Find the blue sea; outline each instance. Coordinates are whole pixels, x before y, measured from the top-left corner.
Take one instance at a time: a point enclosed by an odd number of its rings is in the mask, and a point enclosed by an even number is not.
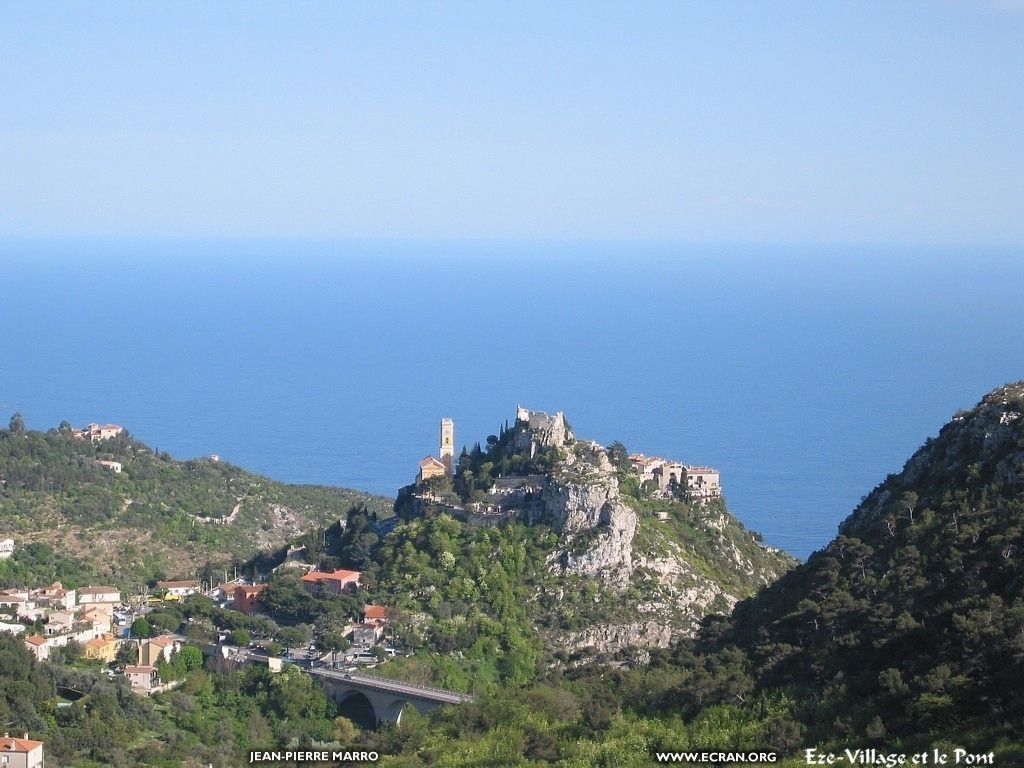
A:
[[[607,443],[621,439],[631,450],[719,467],[730,510],[768,541],[802,558],[827,543],[858,501],[953,415],[998,385],[1024,377],[1021,306],[1024,295],[1024,252],[1011,250],[839,247],[705,247],[490,244],[163,241],[4,242],[0,250],[0,419],[19,409],[32,429],[94,421],[123,423],[139,438],[180,458],[213,454],[282,481],[348,486],[389,496],[413,478],[419,458],[435,451],[440,417],[454,418],[458,445],[482,441],[514,416],[516,405],[565,413],[579,436]]]

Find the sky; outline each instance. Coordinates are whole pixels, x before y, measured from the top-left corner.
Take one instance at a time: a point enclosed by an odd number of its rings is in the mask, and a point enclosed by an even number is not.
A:
[[[1005,0],[702,2],[421,2],[88,3],[0,2],[0,239],[136,237],[771,243],[775,242],[1024,245],[1024,2]]]

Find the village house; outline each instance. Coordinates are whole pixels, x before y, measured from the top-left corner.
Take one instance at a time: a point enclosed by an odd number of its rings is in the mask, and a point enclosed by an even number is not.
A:
[[[14,635],[19,635],[24,633],[26,629],[25,625],[18,623],[10,623],[0,622],[0,632],[2,632]]]
[[[372,623],[383,624],[387,622],[388,614],[388,610],[386,606],[369,604],[364,607],[362,615],[364,623]]]
[[[45,610],[28,597],[28,592],[24,590],[9,589],[0,593],[0,610],[6,609],[19,618],[29,621],[33,621],[45,615]]]
[[[5,768],[43,768],[44,762],[44,743],[29,739],[26,732],[23,738],[12,738],[6,731],[0,739],[0,767]]]
[[[686,465],[676,461],[634,453],[629,456],[631,466],[638,476],[641,485],[648,482],[654,482],[659,492],[667,492],[678,488],[691,498],[707,499],[721,497],[720,477],[718,470],[710,467]]]
[[[38,635],[31,635],[24,639],[25,646],[33,655],[38,663],[48,659],[50,650],[54,646],[48,638]]]
[[[720,476],[716,469],[709,467],[688,466],[686,472],[687,490],[690,496],[698,498],[716,498],[721,496]]]
[[[125,430],[122,426],[111,424],[103,424],[103,425],[92,423],[82,429],[73,431],[73,435],[80,439],[87,439],[93,442],[101,441],[115,437],[121,434]]]
[[[351,633],[351,640],[354,645],[372,646],[376,644],[383,635],[383,626],[377,623],[361,623],[353,626]]]
[[[84,609],[79,617],[80,621],[88,623],[95,631],[99,635],[109,632],[113,624],[113,612],[111,604],[95,604]]]
[[[75,616],[73,612],[65,611],[59,611],[50,613],[47,621],[44,626],[44,636],[51,637],[58,635],[71,633],[73,627],[75,622]]]
[[[0,538],[0,559],[6,559],[12,556],[15,550],[15,541],[11,538]]]
[[[146,666],[155,666],[159,661],[170,662],[173,653],[179,650],[182,642],[168,635],[162,635],[157,637],[141,641],[139,649],[139,664]]]
[[[131,686],[134,691],[147,694],[160,684],[159,677],[155,666],[141,664],[139,665],[127,665],[124,669],[124,675],[128,680]]]
[[[84,649],[84,655],[86,659],[99,660],[109,664],[115,660],[118,652],[119,642],[114,636],[109,634],[88,641],[83,645]]]
[[[44,604],[50,607],[60,610],[74,610],[77,598],[75,590],[69,590],[64,588],[60,582],[55,582],[48,586],[39,588],[31,591],[30,597],[40,604]]]
[[[353,593],[359,588],[361,572],[342,569],[338,569],[331,573],[313,571],[300,578],[307,591],[313,594],[341,594],[346,592]]]
[[[222,583],[213,587],[204,594],[220,606],[218,607],[223,607],[228,603],[233,600],[235,588],[244,583],[241,578],[228,582]]]
[[[236,585],[233,591],[233,608],[242,613],[251,614],[257,611],[261,608],[261,594],[265,589],[267,585]]]
[[[180,598],[200,592],[200,586],[198,581],[190,580],[183,580],[179,581],[157,581],[156,586],[157,590],[164,590],[168,596],[172,596]]]
[[[99,464],[104,467],[111,470],[116,474],[120,474],[122,471],[122,465],[120,462],[109,460],[99,460]]]
[[[113,587],[107,586],[89,586],[78,590],[78,605],[99,604],[104,603],[117,604],[121,604],[121,596],[119,590]]]

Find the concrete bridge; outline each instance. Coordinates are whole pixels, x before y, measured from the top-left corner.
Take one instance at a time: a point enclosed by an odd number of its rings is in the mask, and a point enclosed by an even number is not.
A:
[[[328,697],[340,705],[362,697],[371,708],[377,725],[384,723],[399,723],[405,707],[411,704],[420,714],[425,714],[445,704],[458,704],[474,701],[472,696],[431,687],[416,685],[358,673],[341,672],[325,668],[310,668],[308,673],[320,680]]]

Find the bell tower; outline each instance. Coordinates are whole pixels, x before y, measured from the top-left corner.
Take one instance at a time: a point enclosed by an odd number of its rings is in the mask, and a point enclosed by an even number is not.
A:
[[[439,457],[441,461],[445,466],[445,470],[448,477],[452,477],[453,473],[454,451],[454,421],[450,418],[443,418],[440,423],[440,438]]]

